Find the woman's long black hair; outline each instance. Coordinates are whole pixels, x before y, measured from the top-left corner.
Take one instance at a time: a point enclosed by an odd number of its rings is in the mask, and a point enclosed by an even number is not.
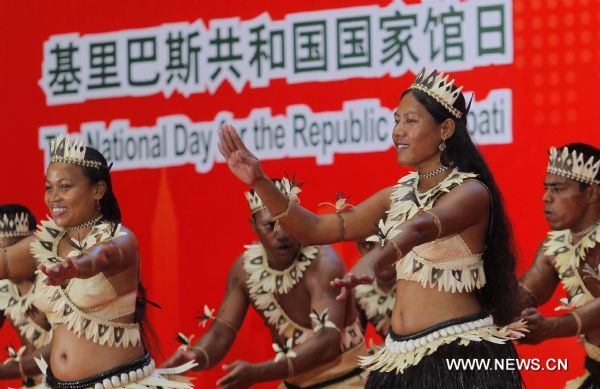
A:
[[[121,211],[116,197],[113,190],[110,174],[110,167],[102,154],[97,150],[88,146],[85,153],[85,160],[98,161],[101,165],[99,169],[92,167],[81,166],[83,174],[90,180],[92,185],[100,181],[104,181],[106,186],[106,191],[104,195],[100,200],[101,212],[104,220],[111,221],[115,226],[121,222]],[[135,320],[140,326],[143,346],[148,350],[150,349],[150,343],[146,332],[143,328],[148,328],[152,337],[152,345],[158,345],[157,336],[150,323],[147,318],[146,310],[148,301],[147,298],[147,292],[140,279],[138,281],[138,296],[136,301]]]
[[[100,181],[104,181],[106,186],[106,191],[104,195],[100,200],[101,212],[104,220],[117,224],[121,222],[121,213],[119,205],[115,195],[113,191],[110,173],[110,169],[104,156],[97,150],[89,146],[86,147],[85,158],[87,160],[100,162],[101,165],[99,169],[92,167],[82,166],[81,168],[85,176],[90,180],[91,184],[95,184]]]
[[[478,175],[477,179],[486,185],[491,196],[490,223],[489,234],[483,256],[484,269],[486,276],[486,284],[478,293],[479,300],[484,309],[492,313],[497,324],[506,324],[511,322],[516,314],[517,279],[515,273],[516,261],[513,240],[512,228],[505,212],[502,196],[495,182],[492,174],[487,164],[473,142],[467,129],[467,109],[464,95],[460,93],[453,106],[463,114],[460,119],[455,118],[452,114],[433,98],[421,90],[408,89],[401,96],[411,93],[420,102],[439,124],[450,118],[455,122],[455,130],[453,135],[445,141],[447,146],[441,154],[441,163],[446,166],[456,166],[460,172],[474,173]]]

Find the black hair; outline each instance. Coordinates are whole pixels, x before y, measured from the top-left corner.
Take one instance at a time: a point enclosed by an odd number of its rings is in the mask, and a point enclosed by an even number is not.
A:
[[[101,212],[104,220],[109,221],[115,225],[122,221],[120,208],[116,197],[113,190],[110,174],[110,169],[112,164],[109,166],[106,159],[99,151],[94,148],[87,146],[85,153],[85,159],[100,162],[100,168],[80,166],[84,175],[94,184],[100,181],[104,181],[106,185],[106,191],[104,195],[100,200]],[[145,349],[150,350],[150,343],[145,329],[148,329],[154,341],[152,344],[156,345],[156,334],[147,317],[146,309],[148,303],[146,290],[141,281],[142,280],[138,280],[136,307],[134,315],[135,322],[139,323],[143,345]]]
[[[490,213],[490,225],[485,249],[483,253],[484,270],[486,275],[486,284],[478,293],[478,298],[484,309],[493,314],[496,324],[506,324],[512,321],[516,314],[516,305],[517,281],[515,273],[516,261],[512,230],[504,208],[502,196],[490,170],[487,164],[472,140],[467,129],[467,119],[468,110],[464,96],[461,92],[453,105],[462,115],[460,119],[454,117],[451,113],[432,97],[420,90],[408,89],[403,93],[402,98],[409,92],[420,102],[439,124],[450,118],[455,122],[455,133],[446,141],[446,148],[441,154],[441,163],[446,166],[456,166],[460,172],[474,173],[478,175],[477,179],[487,187],[491,198]]]
[[[121,213],[117,199],[113,191],[110,173],[110,169],[104,156],[97,150],[88,146],[85,153],[85,160],[98,161],[101,165],[99,169],[94,167],[80,166],[85,176],[94,184],[100,181],[104,181],[106,185],[106,192],[100,201],[101,211],[104,220],[110,221],[114,223],[121,223]]]
[[[590,158],[594,158],[594,162],[600,161],[600,150],[594,146],[588,144],[582,143],[572,143],[558,147],[558,151],[562,151],[562,149],[566,147],[571,151],[575,151],[580,154],[582,154],[584,159],[584,163],[588,161]],[[590,184],[579,182],[580,191],[583,191],[590,186]],[[600,169],[594,178],[596,180],[600,180]]]
[[[164,357],[161,350],[158,335],[147,317],[147,308],[149,303],[159,309],[161,307],[147,299],[147,291],[140,279],[138,282],[138,289],[136,303],[136,307],[134,315],[135,321],[140,324],[141,340],[145,349],[149,351],[153,350],[163,357]]]

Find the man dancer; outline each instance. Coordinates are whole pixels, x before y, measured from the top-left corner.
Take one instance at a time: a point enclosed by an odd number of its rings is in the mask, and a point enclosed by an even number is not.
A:
[[[174,366],[183,361],[194,359],[200,364],[197,370],[208,369],[218,364],[228,351],[234,340],[250,305],[261,315],[272,335],[276,355],[274,360],[254,364],[243,361],[237,361],[224,367],[228,374],[217,382],[219,388],[228,389],[248,387],[258,382],[282,380],[280,388],[362,388],[364,383],[358,363],[358,357],[366,354],[363,336],[353,301],[336,301],[336,290],[330,287],[330,281],[345,274],[345,266],[332,248],[328,246],[311,246],[303,247],[280,227],[254,191],[246,193],[252,214],[251,223],[253,229],[260,239],[259,243],[246,246],[245,252],[236,259],[229,273],[226,294],[213,324],[204,336],[192,348],[179,350],[166,362],[166,366]],[[285,178],[275,183],[284,194],[293,197],[299,190]],[[212,316],[208,311],[207,318]]]
[[[530,332],[523,341],[535,344],[551,338],[575,336],[581,337],[587,355],[585,365],[586,375],[566,383],[569,388],[600,388],[600,244],[600,150],[590,145],[578,143],[550,149],[550,158],[544,185],[546,189],[543,199],[546,218],[552,230],[540,247],[532,267],[521,279],[523,304],[528,307],[521,312]],[[536,308],[550,299],[560,280],[566,290],[568,297],[558,309],[566,309],[569,313],[556,317],[544,317]]]

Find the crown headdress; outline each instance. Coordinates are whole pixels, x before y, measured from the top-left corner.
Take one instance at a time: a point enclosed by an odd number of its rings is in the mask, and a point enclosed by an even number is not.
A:
[[[583,153],[579,153],[575,150],[571,151],[566,146],[559,149],[552,147],[549,152],[549,162],[547,172],[563,176],[576,181],[592,185],[600,185],[600,181],[596,178],[600,169],[600,159],[594,162],[594,157],[590,157],[586,162]]]
[[[298,195],[301,191],[300,187],[302,184],[297,184],[294,176],[291,181],[285,177],[278,180],[273,180],[276,186],[284,195],[288,197],[293,201],[298,201]],[[262,201],[258,195],[255,191],[249,191],[244,193],[247,199],[252,214],[266,208]]]
[[[101,165],[101,162],[93,160],[86,160],[85,155],[86,147],[82,141],[72,139],[69,137],[61,134],[54,138],[51,143],[50,158],[51,162],[69,163],[92,168],[100,169]]]
[[[10,214],[5,213],[0,215],[0,237],[16,237],[27,236],[31,234],[29,226],[29,221],[27,213],[23,212],[22,213]]]
[[[453,107],[456,100],[460,94],[463,87],[457,87],[453,92],[452,88],[455,80],[448,81],[449,75],[442,73],[437,74],[437,68],[430,72],[429,72],[428,68],[423,68],[418,74],[410,89],[417,89],[427,94],[436,100],[454,116],[459,120],[463,115],[460,111]]]

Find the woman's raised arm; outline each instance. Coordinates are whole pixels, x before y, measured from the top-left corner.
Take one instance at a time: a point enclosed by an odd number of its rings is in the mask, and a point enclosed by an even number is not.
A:
[[[259,159],[249,151],[235,130],[231,125],[225,125],[219,133],[220,141],[218,148],[225,158],[232,173],[241,181],[252,186],[273,217],[293,236],[305,245],[315,245],[332,243],[345,240],[354,240],[367,237],[375,233],[377,222],[384,217],[386,211],[389,207],[391,187],[381,190],[354,208],[335,214],[317,215],[304,208],[284,195],[264,172],[261,167]]]

